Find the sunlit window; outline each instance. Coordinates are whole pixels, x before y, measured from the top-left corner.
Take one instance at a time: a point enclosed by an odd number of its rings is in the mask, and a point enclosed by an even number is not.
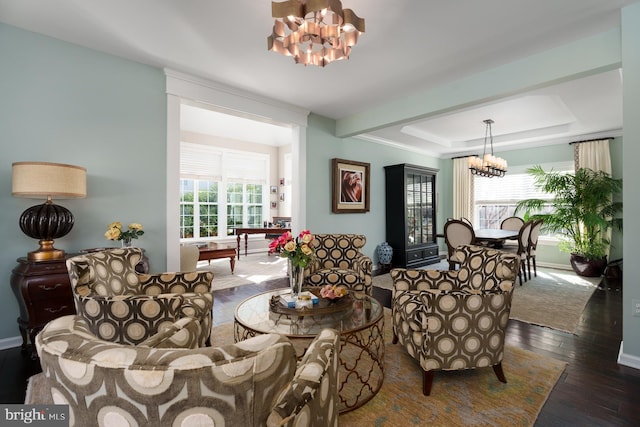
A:
[[[204,239],[229,236],[234,234],[237,227],[260,227],[267,218],[263,218],[264,213],[268,211],[268,206],[263,205],[269,201],[266,195],[269,169],[269,156],[265,154],[238,152],[205,145],[182,142],[181,146],[180,215],[180,239]]]
[[[533,176],[527,173],[526,169],[535,165],[512,168],[503,178],[490,178],[474,177],[474,194],[475,206],[473,223],[476,228],[488,228],[499,229],[502,221],[507,217],[514,216],[515,206],[518,201],[531,198],[552,199],[552,195],[539,190],[535,185]],[[541,165],[545,171],[552,170],[562,172],[573,173],[573,162],[561,162],[559,163]],[[552,210],[549,204],[541,212],[546,212]],[[518,212],[517,216],[523,217],[524,212]]]

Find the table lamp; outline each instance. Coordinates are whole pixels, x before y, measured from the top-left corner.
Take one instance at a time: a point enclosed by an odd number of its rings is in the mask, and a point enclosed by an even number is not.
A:
[[[28,253],[28,259],[32,261],[44,261],[64,258],[65,254],[63,250],[56,249],[53,245],[55,239],[62,237],[70,232],[74,223],[74,218],[71,212],[66,208],[53,203],[52,198],[68,199],[86,197],[86,168],[65,164],[42,162],[14,162],[12,166],[12,195],[17,197],[32,198],[47,198],[46,202],[40,205],[33,206],[25,210],[20,217],[20,228],[28,236],[39,240],[40,249]]]

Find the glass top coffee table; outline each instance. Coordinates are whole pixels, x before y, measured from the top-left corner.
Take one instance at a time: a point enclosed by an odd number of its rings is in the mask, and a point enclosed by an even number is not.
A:
[[[360,407],[372,398],[381,388],[384,377],[384,315],[382,306],[374,297],[354,292],[349,293],[348,300],[337,302],[334,309],[322,301],[316,308],[298,310],[275,306],[278,302],[279,295],[289,293],[288,287],[260,293],[244,300],[235,308],[234,325],[234,340],[238,342],[261,334],[274,333],[285,335],[293,342],[298,358],[302,355],[315,336],[324,328],[332,328],[339,331],[341,339],[339,374],[340,412],[346,412]]]

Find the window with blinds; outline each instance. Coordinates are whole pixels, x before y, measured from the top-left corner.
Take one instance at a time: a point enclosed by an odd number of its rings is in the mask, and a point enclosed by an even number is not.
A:
[[[180,175],[181,179],[180,192],[180,238],[195,240],[206,238],[222,237],[234,234],[237,227],[260,226],[263,221],[263,213],[269,210],[264,204],[269,173],[269,156],[265,154],[241,152],[200,144],[181,142]]]
[[[474,225],[478,228],[500,228],[501,220],[514,215],[515,206],[518,201],[531,198],[535,198],[551,200],[553,196],[540,190],[536,187],[534,177],[525,171],[531,166],[522,166],[511,169],[503,178],[490,178],[474,177],[474,198],[475,212]],[[573,173],[573,162],[559,162],[541,165],[545,171],[551,170],[569,173]],[[522,211],[517,214],[522,217]],[[551,207],[544,208],[543,212]]]

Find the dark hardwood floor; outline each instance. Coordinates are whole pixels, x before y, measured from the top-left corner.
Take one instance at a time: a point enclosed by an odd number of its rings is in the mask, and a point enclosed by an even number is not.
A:
[[[622,337],[622,291],[620,282],[605,280],[599,289],[595,291],[584,312],[576,335],[561,332],[516,321],[510,321],[507,337],[509,343],[569,363],[541,411],[535,426],[640,426],[640,371],[622,366],[616,362]],[[39,361],[33,361],[18,348],[0,351],[0,403],[23,403],[28,377],[40,371]],[[233,321],[234,308],[241,300],[258,292],[283,286],[281,280],[258,285],[249,285],[215,292],[214,323],[219,324]],[[376,293],[383,303],[389,304],[384,295]],[[504,368],[508,377],[508,367]]]

